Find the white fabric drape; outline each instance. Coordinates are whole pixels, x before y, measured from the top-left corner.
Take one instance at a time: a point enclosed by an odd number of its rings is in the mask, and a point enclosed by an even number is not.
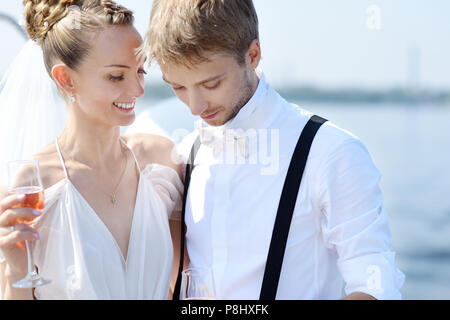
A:
[[[180,208],[182,183],[174,169],[160,165],[150,164],[141,173],[126,262],[111,233],[72,183],[67,178],[45,190],[46,207],[36,226],[42,239],[37,241],[33,252],[36,264],[42,276],[52,280],[52,284],[36,288],[35,293],[37,299],[99,299],[103,300],[116,299],[167,299],[173,259],[173,251],[168,221],[171,212]]]

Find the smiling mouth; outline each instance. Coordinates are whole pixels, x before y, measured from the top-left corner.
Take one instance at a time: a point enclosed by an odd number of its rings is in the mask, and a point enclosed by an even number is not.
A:
[[[135,102],[129,103],[120,103],[114,102],[113,105],[118,108],[124,110],[130,110],[134,109],[135,105]]]

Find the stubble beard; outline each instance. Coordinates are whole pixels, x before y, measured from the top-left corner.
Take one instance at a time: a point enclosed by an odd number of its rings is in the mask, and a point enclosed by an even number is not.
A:
[[[226,120],[225,118],[224,124],[235,118],[239,112],[248,102],[252,97],[254,93],[253,91],[252,84],[249,78],[248,77],[246,73],[243,87],[241,91],[242,93],[239,98],[237,102],[235,103],[233,108],[231,108],[231,112],[227,118]]]

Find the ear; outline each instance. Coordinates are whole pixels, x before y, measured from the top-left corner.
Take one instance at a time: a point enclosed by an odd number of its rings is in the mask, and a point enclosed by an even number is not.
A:
[[[254,39],[251,43],[248,50],[246,59],[247,61],[247,65],[249,69],[254,70],[257,68],[261,59],[261,52],[260,43],[258,39]]]
[[[68,95],[73,92],[73,83],[70,74],[70,69],[64,64],[58,64],[52,67],[52,75],[55,80],[61,89]]]

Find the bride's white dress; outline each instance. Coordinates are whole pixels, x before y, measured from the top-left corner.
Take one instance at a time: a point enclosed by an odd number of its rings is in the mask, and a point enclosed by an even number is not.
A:
[[[149,164],[140,172],[139,183],[126,261],[119,247],[111,233],[95,212],[68,178],[63,158],[56,141],[57,147],[66,178],[45,190],[45,210],[36,225],[41,237],[35,244],[33,251],[34,258],[40,274],[47,279],[51,279],[53,283],[35,289],[36,299],[167,299],[172,268],[173,250],[168,221],[172,212],[181,208],[182,191],[183,187],[176,171],[163,165]],[[130,147],[138,169],[138,162]]]

